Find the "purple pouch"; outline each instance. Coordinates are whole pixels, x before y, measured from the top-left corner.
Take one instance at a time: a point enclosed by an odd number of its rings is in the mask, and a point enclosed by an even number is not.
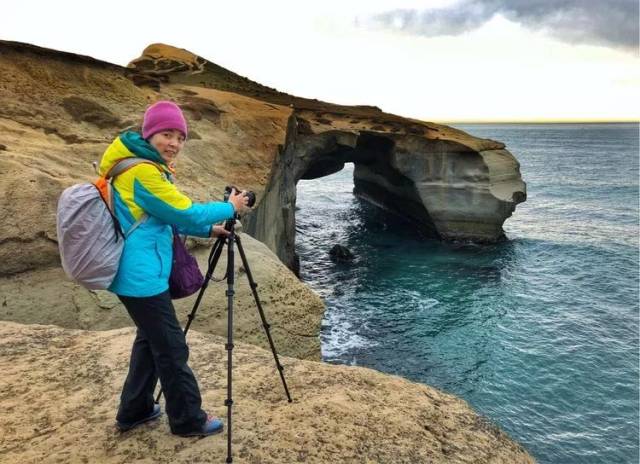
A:
[[[198,291],[203,285],[204,279],[196,260],[188,251],[185,244],[180,238],[175,227],[173,227],[173,260],[171,272],[169,280],[169,290],[172,299],[180,299],[191,295]]]

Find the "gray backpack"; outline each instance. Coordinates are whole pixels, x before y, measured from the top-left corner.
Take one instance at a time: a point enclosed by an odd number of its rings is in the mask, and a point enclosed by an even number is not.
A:
[[[134,157],[123,159],[116,163],[108,173],[93,183],[76,184],[63,191],[58,202],[57,211],[57,234],[62,266],[67,276],[89,289],[108,289],[116,275],[125,240],[135,229],[147,219],[147,214],[143,215],[125,234],[122,229],[113,209],[112,182],[115,177],[138,164],[151,162],[141,158]]]

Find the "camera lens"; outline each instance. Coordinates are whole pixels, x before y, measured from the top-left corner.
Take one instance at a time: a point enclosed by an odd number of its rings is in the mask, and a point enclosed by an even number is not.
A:
[[[256,194],[252,191],[247,191],[246,190],[245,195],[248,199],[248,207],[253,207],[255,203],[256,199]],[[233,186],[226,186],[225,188],[224,197],[224,201],[227,202],[232,191],[232,189],[234,189],[238,192],[240,191],[237,187]]]
[[[245,195],[246,196],[248,197],[248,205],[249,207],[253,207],[255,203],[256,199],[255,193],[252,191],[247,191]]]

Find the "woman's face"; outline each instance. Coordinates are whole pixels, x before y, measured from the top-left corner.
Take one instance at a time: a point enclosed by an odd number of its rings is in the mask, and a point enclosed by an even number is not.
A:
[[[164,130],[154,134],[149,140],[149,142],[160,154],[169,167],[174,163],[177,156],[183,147],[185,142],[185,137],[183,133],[176,129],[170,129],[168,130]]]

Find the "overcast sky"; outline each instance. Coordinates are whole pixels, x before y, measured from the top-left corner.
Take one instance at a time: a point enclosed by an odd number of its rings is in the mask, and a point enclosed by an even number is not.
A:
[[[372,104],[389,112],[430,121],[640,120],[640,56],[638,46],[638,0],[325,0],[316,2],[294,1],[154,1],[114,0],[102,2],[3,0],[0,38],[83,54],[122,65],[139,56],[146,46],[158,41],[189,50],[209,60],[259,82],[296,95],[345,104]]]

